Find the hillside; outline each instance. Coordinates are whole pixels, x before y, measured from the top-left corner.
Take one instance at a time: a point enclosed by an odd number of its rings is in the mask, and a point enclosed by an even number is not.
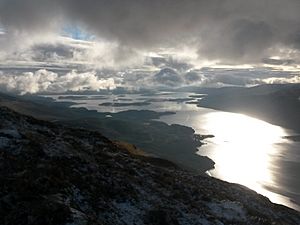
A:
[[[202,173],[210,169],[214,168],[214,162],[207,157],[195,154],[203,143],[201,140],[203,136],[198,136],[192,128],[179,125],[169,125],[163,122],[155,120],[164,115],[173,114],[173,112],[158,112],[146,110],[130,110],[117,113],[103,113],[92,110],[88,110],[84,108],[69,108],[74,103],[66,102],[56,102],[50,98],[46,98],[33,95],[26,96],[13,96],[0,93],[0,106],[4,106],[12,109],[17,112],[43,120],[51,121],[57,124],[63,124],[68,126],[88,129],[97,131],[101,133],[112,140],[116,140],[131,143],[142,149],[148,153],[154,155],[173,161],[184,168]]]
[[[202,224],[206,225],[237,224],[283,224],[290,225],[300,224],[300,214],[292,209],[271,203],[268,199],[242,186],[225,182],[212,178],[193,174],[180,169],[168,161],[144,156],[126,149],[126,145],[116,144],[104,137],[100,133],[83,129],[73,129],[21,115],[5,107],[0,108],[0,224],[34,224],[39,225],[56,224],[162,224]]]
[[[212,89],[206,92],[209,94],[199,102],[198,107],[204,107],[226,111],[246,114],[271,123],[277,125],[283,126],[283,127],[295,130],[296,132],[300,132],[300,122],[299,118],[300,112],[300,84],[293,84],[277,85],[264,85],[248,88],[239,88],[231,87],[216,89]]]

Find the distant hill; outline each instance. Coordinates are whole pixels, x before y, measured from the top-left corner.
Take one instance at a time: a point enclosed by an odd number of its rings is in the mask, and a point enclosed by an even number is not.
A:
[[[145,156],[127,144],[113,142],[103,136],[98,132],[81,129],[70,128],[19,114],[5,107],[0,108],[0,224],[65,225],[97,224],[118,225],[128,224],[169,225],[197,224],[212,225],[229,224],[252,225],[271,224],[278,225],[282,224],[291,225],[300,224],[300,214],[292,209],[271,203],[268,199],[240,185],[227,183],[213,178],[192,174],[180,169],[168,161]]]
[[[216,109],[225,111],[243,113],[266,121],[276,125],[279,125],[286,128],[292,129],[297,132],[300,132],[300,84],[280,84],[276,85],[264,85],[248,88],[234,88],[212,89],[205,91],[209,94],[199,102],[198,106]]]

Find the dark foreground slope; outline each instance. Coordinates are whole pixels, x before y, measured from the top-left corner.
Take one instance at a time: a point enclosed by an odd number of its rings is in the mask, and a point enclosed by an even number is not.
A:
[[[72,129],[20,115],[4,107],[0,107],[0,224],[7,225],[14,224],[44,224],[166,224],[258,224],[300,224],[300,214],[283,206],[273,204],[266,198],[242,186],[228,183],[212,178],[194,175],[179,169],[167,161],[133,155],[96,132],[80,129]]]

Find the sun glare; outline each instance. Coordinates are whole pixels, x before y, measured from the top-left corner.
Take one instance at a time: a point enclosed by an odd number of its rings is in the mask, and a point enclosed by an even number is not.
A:
[[[239,183],[251,188],[260,193],[266,195],[274,201],[278,202],[279,197],[275,194],[271,196],[263,186],[266,185],[274,184],[273,180],[274,178],[270,168],[274,166],[272,160],[272,154],[278,154],[280,148],[276,148],[276,143],[282,142],[282,137],[288,134],[280,127],[272,125],[263,121],[243,115],[239,114],[223,112],[214,112],[206,115],[204,127],[207,130],[211,131],[216,137],[210,140],[213,142],[209,144],[217,147],[208,151],[202,150],[198,153],[202,155],[204,154],[213,159],[216,164],[216,169],[209,172],[214,176],[231,182]]]

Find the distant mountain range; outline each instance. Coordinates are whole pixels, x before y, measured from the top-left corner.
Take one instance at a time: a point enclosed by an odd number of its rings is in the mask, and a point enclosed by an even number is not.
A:
[[[198,106],[203,107],[226,111],[246,114],[280,126],[294,130],[296,132],[300,132],[300,84],[276,84],[272,85],[262,85],[250,88],[226,87],[228,88],[213,89],[197,90],[201,93],[206,93],[209,94],[199,101]]]

